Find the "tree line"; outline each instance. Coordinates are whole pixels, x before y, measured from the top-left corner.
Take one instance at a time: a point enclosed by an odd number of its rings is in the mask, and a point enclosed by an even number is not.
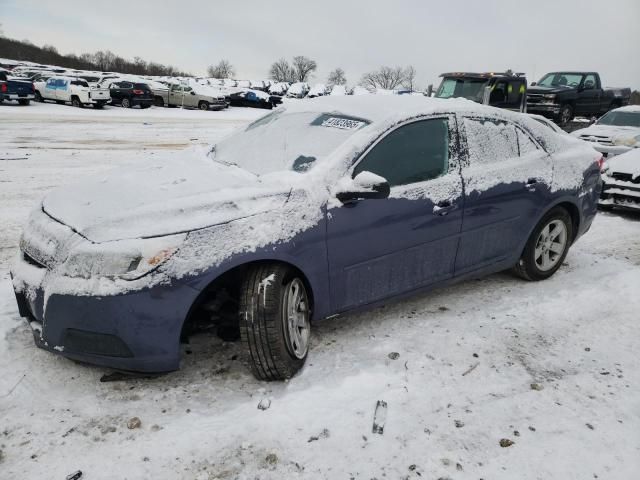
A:
[[[145,60],[140,57],[136,57],[132,60],[125,59],[108,50],[92,53],[72,54],[60,54],[54,46],[50,45],[37,46],[27,40],[20,41],[0,36],[0,57],[5,58],[28,61],[41,64],[59,66],[64,68],[105,72],[110,71],[128,74],[160,76],[192,76],[188,73],[181,71],[175,67]]]

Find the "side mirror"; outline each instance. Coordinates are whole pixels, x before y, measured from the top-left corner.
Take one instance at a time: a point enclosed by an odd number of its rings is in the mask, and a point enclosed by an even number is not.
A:
[[[530,84],[532,86],[536,86],[537,85],[537,81],[536,83],[535,81]]]
[[[190,94],[192,95],[196,95],[195,91],[191,91]]]
[[[384,199],[389,197],[390,191],[390,187],[386,179],[373,173],[367,171],[363,171],[354,178],[345,179],[338,187],[336,195],[337,199],[344,203],[352,202],[357,200],[366,199]]]

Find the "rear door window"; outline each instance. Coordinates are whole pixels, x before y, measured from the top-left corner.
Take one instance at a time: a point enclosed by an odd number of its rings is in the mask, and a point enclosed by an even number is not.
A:
[[[359,172],[368,171],[384,177],[392,187],[426,181],[440,176],[448,172],[449,158],[449,135],[448,120],[444,118],[417,121],[400,127],[394,130],[376,144],[356,167],[353,173],[354,178]]]
[[[469,159],[471,165],[489,164],[510,158],[517,157],[519,153],[518,148],[517,133],[514,125],[497,119],[486,119],[464,118],[464,126],[466,134]]]

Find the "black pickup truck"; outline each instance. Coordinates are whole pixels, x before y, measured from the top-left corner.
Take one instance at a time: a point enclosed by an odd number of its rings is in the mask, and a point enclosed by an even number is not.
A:
[[[612,109],[629,104],[631,92],[630,88],[602,88],[600,77],[597,72],[551,72],[542,77],[540,81],[532,83],[527,92],[527,112],[543,115],[554,120],[561,125],[565,125],[572,120],[575,116],[598,117]]]
[[[0,104],[5,100],[14,100],[18,101],[20,105],[28,105],[34,98],[34,87],[32,81],[25,81],[12,78],[9,78],[9,72],[0,68]]]

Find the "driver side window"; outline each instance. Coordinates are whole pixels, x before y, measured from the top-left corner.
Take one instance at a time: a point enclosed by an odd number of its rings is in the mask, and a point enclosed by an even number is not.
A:
[[[354,169],[353,177],[364,171],[368,171],[385,178],[391,187],[421,182],[436,178],[447,172],[449,163],[449,137],[448,120],[444,118],[417,121],[400,127],[390,133],[380,141],[367,153],[365,157]]]

